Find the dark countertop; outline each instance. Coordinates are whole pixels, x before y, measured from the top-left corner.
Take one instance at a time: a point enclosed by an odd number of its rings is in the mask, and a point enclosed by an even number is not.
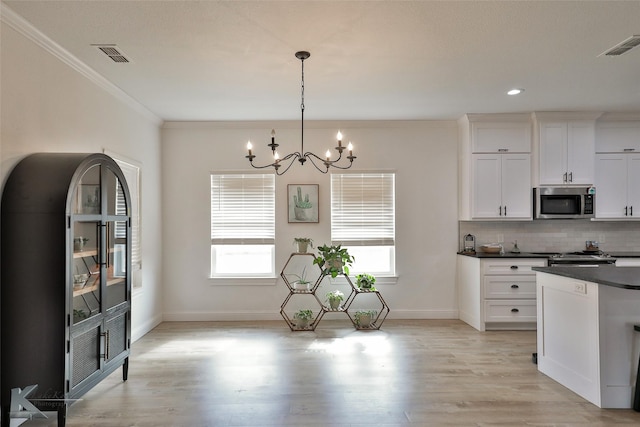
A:
[[[458,252],[458,255],[462,255],[467,256],[478,258],[537,258],[548,259],[550,255],[546,254],[536,254],[524,252],[518,253],[510,253],[509,251],[505,251],[504,255],[500,255],[499,253],[486,253],[481,251],[477,251],[476,254],[469,254]]]
[[[613,257],[618,258],[640,258],[640,252],[630,252],[632,251],[620,252],[613,251],[611,252],[606,252]]]
[[[532,267],[533,271],[548,273],[570,278],[592,282],[604,285],[633,290],[640,290],[640,267],[618,267],[605,265],[597,267]]]
[[[546,254],[536,253],[522,252],[518,254],[512,253],[506,250],[504,255],[500,255],[499,253],[486,253],[479,250],[474,254],[469,254],[458,252],[458,255],[462,255],[479,258],[544,258],[548,259],[550,255]],[[604,251],[612,257],[617,258],[640,258],[640,252],[632,252],[628,251],[624,252],[619,252],[611,251],[613,252]]]

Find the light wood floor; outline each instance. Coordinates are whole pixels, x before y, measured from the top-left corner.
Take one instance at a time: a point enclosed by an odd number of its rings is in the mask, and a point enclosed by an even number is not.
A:
[[[478,332],[458,320],[386,321],[380,331],[355,331],[346,320],[323,320],[315,332],[291,332],[283,321],[256,324],[247,322],[163,323],[133,345],[128,382],[121,382],[120,369],[70,407],[67,426],[78,426],[361,426],[586,426],[640,425],[640,414],[630,410],[607,410],[599,409],[539,372],[530,359],[536,345],[535,332]]]

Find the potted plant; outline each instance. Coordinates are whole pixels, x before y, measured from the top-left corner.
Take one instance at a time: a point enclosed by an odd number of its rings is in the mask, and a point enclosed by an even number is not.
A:
[[[294,315],[295,326],[302,329],[309,327],[309,322],[313,317],[312,310],[306,309],[302,309],[297,312]]]
[[[357,310],[354,316],[355,322],[358,328],[370,328],[372,323],[377,315],[378,314],[377,310]]]
[[[361,290],[370,291],[374,291],[376,290],[374,286],[376,279],[374,275],[363,273],[356,275],[356,286]]]
[[[301,290],[309,290],[311,282],[306,278],[306,267],[304,267],[300,275],[296,274],[290,274],[291,276],[295,278],[295,279],[292,283],[294,289]]]
[[[313,249],[313,242],[311,238],[303,237],[296,237],[295,239],[294,237],[294,242],[297,246],[297,253],[307,253],[307,250],[309,246]]]
[[[312,263],[317,264],[321,267],[323,275],[329,275],[329,273],[333,279],[339,274],[349,274],[349,268],[355,260],[355,258],[349,254],[347,249],[340,246],[342,245],[334,245],[330,246],[324,245],[317,248],[319,253]]]
[[[344,298],[344,294],[340,291],[339,290],[335,290],[330,292],[326,294],[326,300],[329,304],[329,307],[333,310],[338,310],[340,306],[341,302]]]

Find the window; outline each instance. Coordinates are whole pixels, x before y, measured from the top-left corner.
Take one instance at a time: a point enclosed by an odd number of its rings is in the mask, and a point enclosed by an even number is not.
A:
[[[117,155],[107,153],[113,158],[120,168],[124,176],[129,190],[131,202],[131,242],[132,246],[131,261],[132,269],[131,274],[133,288],[138,288],[142,286],[141,253],[141,225],[140,206],[141,202],[140,197],[140,179],[141,171],[140,166],[131,161],[126,161],[116,158]],[[126,206],[122,191],[117,188],[116,197],[116,214],[126,214]],[[120,275],[124,275],[125,259],[115,259],[115,269]],[[121,238],[126,235],[125,224],[116,223],[116,238]],[[124,254],[124,250],[119,252]]]
[[[395,173],[345,173],[331,175],[331,244],[346,246],[356,259],[350,271],[355,274],[364,272],[376,275],[395,276]]]
[[[275,277],[275,174],[211,174],[211,277]]]

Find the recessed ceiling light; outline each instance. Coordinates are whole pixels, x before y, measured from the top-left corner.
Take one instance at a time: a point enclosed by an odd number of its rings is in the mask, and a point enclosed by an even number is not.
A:
[[[522,93],[523,91],[524,93],[524,89],[515,88],[510,90],[506,93],[509,95],[517,95]]]

